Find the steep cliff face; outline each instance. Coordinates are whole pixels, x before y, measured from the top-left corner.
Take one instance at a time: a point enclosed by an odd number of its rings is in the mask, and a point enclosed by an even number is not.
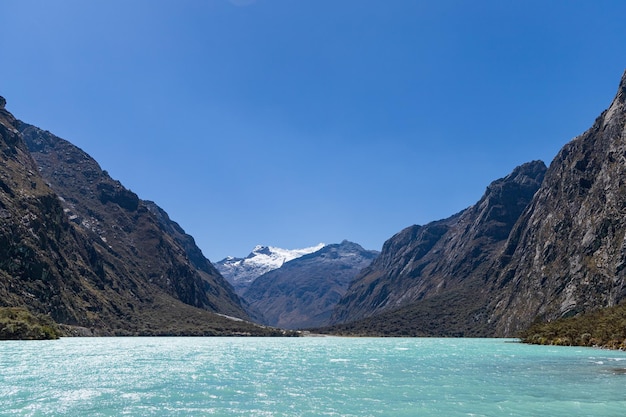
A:
[[[333,315],[332,322],[337,323],[353,321],[414,304],[430,298],[457,294],[472,303],[482,298],[474,280],[483,278],[489,264],[503,246],[511,229],[541,184],[546,168],[543,162],[536,161],[519,166],[509,175],[490,184],[483,196],[477,204],[447,219],[430,223],[424,226],[411,226],[385,242],[380,256],[355,279],[345,295],[340,301]],[[464,315],[467,311],[448,301],[439,305],[431,304],[437,317],[441,315]]]
[[[0,103],[0,210],[0,302],[2,306],[30,305],[35,311],[49,313],[54,319],[72,324],[97,325],[97,320],[88,309],[98,297],[83,281],[90,281],[94,284],[101,280],[93,271],[97,268],[98,256],[73,229],[67,220],[57,196],[39,174],[37,167],[21,137],[17,128],[18,123],[11,114],[4,109],[5,100],[1,98]],[[80,291],[82,298],[75,297]]]
[[[281,267],[261,275],[253,282],[243,296],[253,309],[261,313],[266,324],[282,328],[295,329],[315,327],[328,324],[328,320],[335,305],[344,294],[349,284],[359,271],[370,264],[379,252],[366,250],[359,245],[348,241],[337,244],[328,245],[317,251],[287,262]]]
[[[92,239],[101,243],[104,252],[115,266],[116,273],[158,286],[168,294],[189,305],[215,312],[241,317],[247,316],[232,288],[203,256],[191,238],[178,225],[171,221],[165,212],[152,202],[144,202],[101,169],[97,162],[84,152],[70,143],[36,127],[21,122],[18,126],[41,174],[61,199],[64,210],[70,220]]]
[[[495,267],[500,276],[489,289],[497,296],[491,306],[493,310],[491,321],[497,324],[497,335],[512,334],[526,326],[536,317],[547,320],[614,305],[623,301],[626,295],[625,283],[626,247],[626,73],[624,73],[616,96],[608,109],[598,118],[590,129],[563,147],[550,166],[542,186],[514,229],[498,262]]]
[[[435,335],[513,336],[536,320],[549,320],[572,316],[623,303],[626,295],[626,73],[624,73],[615,98],[590,129],[564,146],[545,173],[541,163],[527,164],[517,169],[510,176],[491,185],[479,203],[456,216],[421,227],[414,226],[403,231],[387,242],[380,257],[356,280],[339,304],[334,316],[334,321],[345,323],[334,329],[349,333]]]

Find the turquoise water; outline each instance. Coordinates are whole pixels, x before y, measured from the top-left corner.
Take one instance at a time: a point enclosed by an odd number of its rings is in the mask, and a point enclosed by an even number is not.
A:
[[[58,341],[0,342],[0,415],[39,416],[328,416],[624,416],[626,412],[626,353],[582,348],[528,346],[500,339],[460,339],[280,338],[66,338]]]

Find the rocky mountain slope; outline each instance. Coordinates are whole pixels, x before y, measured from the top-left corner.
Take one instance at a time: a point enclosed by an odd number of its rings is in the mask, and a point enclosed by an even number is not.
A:
[[[496,334],[511,334],[521,329],[536,317],[545,321],[615,305],[623,301],[626,295],[626,77],[625,71],[613,102],[595,121],[592,127],[563,147],[552,163],[541,188],[514,228],[495,267],[499,274],[488,290],[496,295],[490,306],[493,311],[490,320],[496,324]]]
[[[152,202],[146,203],[103,171],[95,160],[74,145],[45,131],[21,122],[19,128],[41,174],[57,194],[61,197],[64,210],[71,220],[93,238],[103,242],[108,251],[123,259],[127,272],[143,280],[156,284],[169,294],[188,304],[211,311],[242,317],[247,317],[232,289],[209,262],[203,257],[190,236],[185,234],[179,226],[170,220],[166,213]]]
[[[81,325],[99,325],[99,321],[88,309],[99,301],[97,291],[91,289],[101,280],[97,274],[99,259],[98,254],[70,224],[56,195],[39,174],[38,169],[16,127],[17,123],[13,116],[5,110],[5,100],[0,97],[0,205],[0,302],[4,306],[19,306],[27,304],[36,312],[49,313],[57,320]],[[83,280],[90,280],[93,285],[85,286]],[[80,291],[81,297],[75,295]]]
[[[283,249],[278,247],[257,245],[246,258],[242,258],[228,257],[214,264],[219,271],[233,286],[239,295],[243,294],[254,280],[263,274],[281,267],[285,263],[304,255],[318,251],[325,246],[322,242],[316,246],[299,249]]]
[[[367,250],[352,242],[344,241],[342,243],[328,245],[317,251],[291,260],[279,268],[266,273],[254,280],[243,296],[253,309],[261,314],[268,325],[289,329],[297,329],[321,326],[327,324],[333,309],[357,273],[372,262],[379,252]]]
[[[208,267],[203,270],[189,261],[185,250],[172,235],[163,230],[158,220],[137,196],[109,177],[92,159],[77,148],[49,133],[17,121],[5,108],[5,99],[0,99],[0,265],[0,307],[26,307],[34,313],[48,315],[59,323],[75,326],[66,331],[90,334],[266,334],[267,330],[243,321],[229,319],[216,313],[247,317],[231,288],[222,278]],[[28,136],[31,154],[23,137]]]
[[[482,198],[473,206],[449,218],[424,225],[408,227],[385,242],[380,256],[355,279],[345,295],[338,304],[331,320],[335,323],[353,321],[443,295],[458,294],[459,300],[467,307],[480,300],[475,296],[474,278],[482,278],[489,263],[503,246],[517,219],[539,188],[546,170],[545,165],[540,160],[517,167],[511,174],[490,184]],[[441,304],[433,304],[431,321],[443,315],[465,315],[468,310],[448,301]],[[440,330],[446,333],[445,324]],[[462,301],[467,294],[467,302]]]
[[[590,129],[564,146],[547,170],[538,161],[519,167],[509,176],[492,184],[479,204],[453,217],[421,227],[408,228],[386,242],[380,257],[358,277],[338,305],[333,317],[338,332],[368,334],[513,336],[536,320],[551,320],[615,305],[623,301],[626,294],[624,279],[626,260],[626,106],[626,76],[625,72],[615,98]]]

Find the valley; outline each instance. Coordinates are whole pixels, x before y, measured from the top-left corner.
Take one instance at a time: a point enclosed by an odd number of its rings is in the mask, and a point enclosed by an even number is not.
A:
[[[615,321],[626,295],[626,72],[613,101],[588,130],[564,145],[548,167],[542,160],[525,163],[488,185],[477,203],[447,218],[404,228],[388,239],[379,253],[349,241],[292,249],[258,245],[246,258],[229,257],[212,264],[189,235],[156,202],[144,200],[109,175],[93,158],[69,142],[35,126],[19,121],[5,109],[6,100],[0,99],[0,307],[25,309],[36,316],[50,318],[69,334],[96,335],[293,335],[289,330],[308,329],[341,335],[492,337],[515,337],[533,326],[574,317],[596,317],[606,310]],[[546,342],[539,329],[526,338]],[[568,337],[569,344],[583,336]],[[587,322],[585,334],[593,334]]]

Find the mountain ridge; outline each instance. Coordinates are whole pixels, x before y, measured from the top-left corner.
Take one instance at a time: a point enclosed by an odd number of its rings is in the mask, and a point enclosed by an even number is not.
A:
[[[19,129],[41,173],[61,199],[64,210],[78,227],[105,243],[105,248],[115,256],[124,258],[129,272],[141,279],[155,283],[171,295],[188,304],[211,311],[246,318],[247,316],[230,287],[208,261],[198,269],[199,255],[195,256],[196,264],[189,262],[189,248],[185,249],[180,243],[184,238],[194,240],[172,222],[164,212],[153,203],[146,204],[133,192],[127,189],[118,181],[113,179],[86,153],[71,143],[29,124],[19,122]]]
[[[522,318],[524,326],[536,317],[545,320],[552,320],[619,304],[626,298],[626,221],[626,148],[626,70],[622,76],[617,92],[609,107],[596,119],[592,127],[566,144],[558,153],[546,174],[546,179],[533,202],[517,224],[497,265],[502,271],[492,288],[505,288],[505,293],[491,304],[494,312],[490,319],[500,321],[498,335],[522,330],[523,325],[504,317],[506,309],[515,309]],[[533,294],[532,299],[523,296]]]
[[[441,294],[457,287],[462,288],[470,278],[481,276],[487,266],[487,262],[504,244],[509,231],[540,185],[546,170],[545,164],[540,161],[533,161],[517,167],[506,177],[493,181],[476,204],[448,218],[432,222],[422,226],[414,225],[404,229],[385,242],[380,256],[354,280],[346,294],[338,304],[333,314],[331,322],[336,324],[353,321],[406,306]]]
[[[36,315],[45,315],[60,323],[64,335],[276,335],[284,332],[224,317],[224,313],[247,317],[236,298],[222,297],[230,286],[221,278],[225,287],[213,286],[189,263],[184,249],[159,227],[157,220],[133,193],[109,177],[88,155],[53,135],[19,121],[5,109],[6,99],[0,98],[0,254],[0,307],[21,307]],[[141,227],[143,240],[136,242],[138,254],[153,251],[161,258],[160,274],[148,276],[140,260],[128,256],[128,228]],[[20,129],[29,129],[28,136],[39,158],[51,141],[62,145],[62,154],[47,154],[55,163],[38,163],[26,143]],[[42,172],[52,169],[50,177],[44,179]],[[55,186],[62,191],[65,198],[55,192]],[[71,166],[85,168],[71,170]],[[82,201],[86,195],[90,202]]]
[[[333,315],[336,325],[331,331],[349,334],[479,336],[515,336],[533,322],[555,320],[621,304],[626,298],[626,103],[626,72],[624,72],[614,99],[588,130],[564,145],[541,178],[535,177],[533,185],[510,213],[516,216],[502,217],[491,226],[493,250],[483,251],[490,246],[479,245],[479,253],[465,251],[471,256],[447,257],[447,266],[453,266],[456,260],[461,260],[459,274],[449,274],[442,279],[435,274],[437,261],[427,259],[427,253],[454,253],[454,239],[444,238],[468,211],[428,225],[409,227],[385,242],[381,256],[353,284]],[[484,213],[495,213],[515,202],[505,198],[502,205]],[[480,217],[475,217],[475,231],[484,226]],[[467,236],[459,241],[465,246],[473,240]],[[408,295],[408,302],[401,302],[400,292]]]
[[[336,303],[345,292],[355,275],[370,263],[378,255],[377,251],[365,250],[358,244],[345,240],[338,244],[329,244],[314,252],[298,257],[287,262],[279,268],[270,271],[256,278],[242,296],[252,309],[260,313],[264,324],[289,329],[300,329],[326,325]]]
[[[315,252],[325,247],[324,242],[317,245],[299,249],[284,249],[279,247],[259,245],[255,246],[248,256],[244,258],[238,258],[229,256],[213,264],[218,270],[233,286],[238,294],[243,294],[256,278],[266,273],[279,268],[286,263],[301,256]]]

